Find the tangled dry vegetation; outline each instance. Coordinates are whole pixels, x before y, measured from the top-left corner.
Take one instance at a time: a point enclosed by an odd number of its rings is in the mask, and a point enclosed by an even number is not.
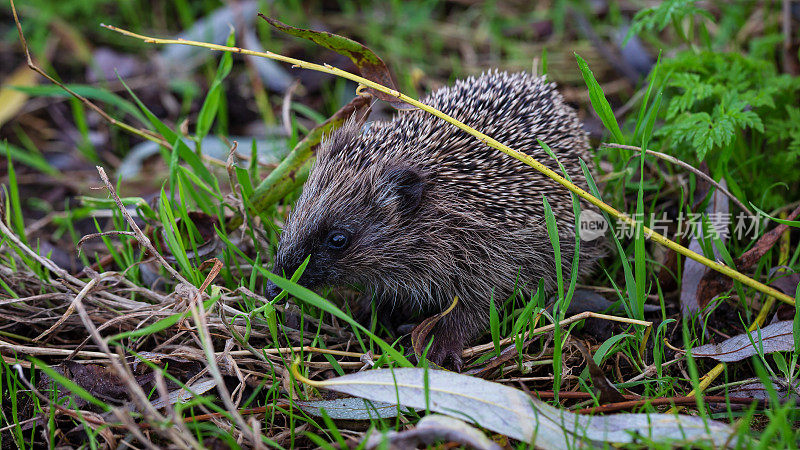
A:
[[[637,219],[649,212],[672,219],[663,234],[748,278],[736,282],[695,261],[646,242],[643,232],[613,241],[601,272],[581,286],[567,279],[557,295],[535,290],[492,301],[488,332],[463,353],[465,368],[461,375],[430,366],[423,355],[435,318],[416,318],[397,330],[386,330],[374,316],[368,328],[352,319],[350,304],[358,294],[343,288],[314,293],[269,272],[281,225],[291,209],[320,138],[353,113],[382,107],[362,94],[342,107],[329,80],[302,74],[305,93],[295,84],[274,85],[286,68],[257,65],[252,58],[238,75],[229,52],[208,67],[208,93],[195,99],[186,86],[165,88],[144,73],[127,82],[112,76],[102,88],[61,83],[41,57],[59,58],[51,49],[30,60],[41,80],[24,66],[11,78],[30,89],[0,91],[7,113],[22,125],[2,148],[8,160],[0,225],[0,434],[1,448],[76,447],[107,448],[310,448],[404,448],[424,446],[487,448],[574,448],[579,446],[797,448],[800,311],[793,303],[800,295],[797,190],[800,179],[790,165],[800,151],[799,95],[797,40],[771,30],[782,19],[791,32],[800,19],[773,5],[752,5],[748,16],[726,6],[674,0],[646,8],[607,8],[596,17],[629,19],[639,56],[579,4],[566,12],[547,4],[513,28],[522,6],[502,3],[488,22],[471,29],[478,6],[463,2],[392,4],[417,29],[389,28],[344,12],[329,19],[347,30],[361,24],[366,36],[378,30],[401,63],[429,48],[458,52],[466,66],[445,67],[443,60],[432,61],[429,74],[474,72],[498,62],[496,48],[517,69],[519,55],[537,54],[533,70],[554,73],[570,103],[578,103],[593,140],[610,137],[597,154],[599,196]],[[324,61],[350,67],[372,82],[392,84],[385,64],[370,49],[336,35],[294,28],[270,19],[273,28],[354,57]],[[762,228],[742,239],[702,233],[690,239],[674,228],[678,217],[693,213],[701,224],[734,208]],[[217,44],[235,42],[226,25],[239,7],[254,18],[258,2],[242,2],[211,12],[202,27],[217,21]],[[264,141],[227,142],[229,137],[264,125],[275,125]],[[423,90],[436,84],[412,70],[399,85]],[[524,40],[549,38],[570,50],[545,52]],[[261,295],[268,279],[285,290],[273,300]],[[141,63],[129,55],[113,54],[111,66]],[[151,155],[131,164],[131,157],[155,141]],[[373,88],[368,93],[398,107],[400,101]],[[229,76],[250,87],[224,92]],[[645,45],[672,49],[658,61]],[[213,133],[224,136],[221,153],[211,151]],[[242,42],[258,47],[245,20]],[[306,14],[304,9],[280,6],[285,16]],[[71,144],[50,154],[49,139]],[[237,120],[253,116],[258,126],[238,127]],[[124,156],[96,148],[131,148]],[[262,146],[280,149],[265,162]],[[421,13],[442,13],[436,21],[416,16]],[[52,90],[36,84],[45,79],[59,85]],[[66,108],[61,87],[74,96]],[[197,25],[193,35],[215,34]],[[291,45],[280,54],[304,54]],[[775,179],[790,193],[776,193]],[[756,39],[747,51],[736,45]],[[183,94],[183,108],[170,96]],[[263,98],[262,87],[277,93]]]

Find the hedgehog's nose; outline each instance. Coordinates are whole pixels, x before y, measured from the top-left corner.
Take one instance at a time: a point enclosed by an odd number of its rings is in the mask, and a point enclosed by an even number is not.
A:
[[[282,292],[282,289],[280,288],[270,280],[267,282],[266,289],[266,295],[267,299],[271,300],[275,298],[276,296]]]

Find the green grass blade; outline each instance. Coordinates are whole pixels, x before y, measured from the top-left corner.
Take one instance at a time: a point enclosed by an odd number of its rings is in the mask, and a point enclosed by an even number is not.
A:
[[[412,367],[413,365],[407,360],[403,354],[399,352],[330,302],[309,289],[294,283],[282,277],[267,271],[263,274],[279,287],[300,300],[337,317],[343,320],[367,335],[377,343],[385,353],[392,357],[393,360],[405,367]]]
[[[591,103],[593,108],[605,126],[611,133],[615,141],[621,144],[625,144],[625,140],[615,116],[599,84],[595,78],[593,73],[589,68],[585,60],[575,53],[578,64],[588,89]]]
[[[196,138],[197,142],[201,141],[209,132],[216,116],[220,105],[220,101],[223,91],[223,80],[227,77],[231,70],[232,64],[232,54],[229,52],[223,52],[222,57],[208,93],[198,114],[196,130]],[[232,31],[227,40],[227,45],[231,46],[235,45],[235,36]]]
[[[59,171],[47,162],[47,161],[41,154],[32,152],[5,142],[0,147],[0,154],[10,160],[13,160],[28,166],[47,175],[56,176],[60,175]]]

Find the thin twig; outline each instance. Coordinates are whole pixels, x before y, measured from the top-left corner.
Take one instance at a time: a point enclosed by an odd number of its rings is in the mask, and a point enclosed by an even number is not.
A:
[[[135,222],[115,190],[104,170],[100,165],[96,167],[102,180],[126,221],[133,230],[137,240],[150,254],[154,256],[165,269],[180,283],[191,285],[182,275],[173,268],[155,248],[148,237],[146,236]]]
[[[20,303],[34,302],[44,300],[65,300],[69,298],[68,294],[60,292],[55,292],[53,293],[49,293],[20,298],[0,299],[0,306],[11,304]]]
[[[51,260],[40,255],[22,242],[20,238],[7,227],[4,220],[0,220],[0,232],[8,238],[14,245],[51,272],[57,276],[79,287],[83,287],[85,283],[69,274],[67,271],[61,268],[51,261]]]
[[[109,347],[107,342],[101,337],[96,327],[80,301],[74,303],[76,309],[85,327],[92,337],[95,343],[110,361],[118,377],[126,386],[131,399],[143,413],[150,416],[156,422],[168,422],[169,419],[160,414],[153,406],[150,402],[127,365],[123,363],[125,358],[122,354],[115,358]],[[184,448],[189,448],[182,436],[181,437],[173,427],[167,427],[159,431],[174,444]],[[99,274],[100,281],[108,275],[105,274]]]
[[[260,436],[252,429],[248,426],[233,404],[230,394],[217,364],[212,342],[205,318],[205,312],[203,303],[200,297],[201,293],[198,289],[194,293],[195,297],[190,305],[191,314],[196,325],[202,349],[206,356],[207,368],[213,379],[217,382],[216,387],[220,394],[220,398],[228,411],[231,417],[240,429],[255,446],[260,440]]]
[[[726,196],[742,210],[746,212],[752,217],[757,217],[754,213],[747,208],[742,202],[723,186],[714,180],[708,175],[698,169],[683,161],[670,155],[661,152],[645,149],[646,153],[672,163],[692,172],[697,176],[703,179],[715,187]],[[612,143],[602,143],[601,146],[608,148],[622,149],[641,152],[641,147]]]
[[[95,286],[100,281],[100,277],[93,277],[75,297],[63,315],[49,328],[33,339],[33,342],[37,342],[49,335],[63,324],[75,310],[75,305],[83,299]]]
[[[654,406],[667,405],[695,405],[697,401],[696,397],[692,395],[690,396],[644,398],[636,400],[631,400],[575,410],[579,414],[592,414],[613,412],[627,410],[646,405]],[[756,402],[760,407],[766,407],[766,401],[753,398],[745,398],[718,396],[703,396],[704,402],[711,403],[726,403],[748,405]]]
[[[122,231],[116,230],[106,231],[107,232],[94,233],[88,234],[83,236],[76,245],[79,256],[83,246],[87,240],[107,236],[135,236],[135,232]]]
[[[505,345],[513,342],[519,338],[526,339],[530,336],[545,333],[554,330],[556,326],[564,326],[582,320],[589,318],[595,318],[625,323],[650,327],[652,326],[652,322],[620,317],[597,313],[590,311],[585,311],[565,319],[557,324],[551,324],[537,328],[529,332],[526,332],[500,340],[499,345]],[[474,355],[494,348],[495,343],[488,343],[465,349],[462,353],[462,357],[469,357]]]

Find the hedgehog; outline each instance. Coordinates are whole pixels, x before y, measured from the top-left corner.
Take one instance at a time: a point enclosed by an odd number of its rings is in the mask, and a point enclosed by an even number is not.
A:
[[[576,240],[572,194],[529,166],[490,147],[460,129],[421,110],[401,112],[391,121],[373,122],[362,128],[352,120],[328,137],[319,147],[317,158],[305,186],[283,228],[272,272],[289,276],[311,255],[298,283],[308,288],[354,286],[362,288],[362,310],[371,315],[371,303],[384,324],[437,314],[449,307],[457,296],[455,308],[436,323],[427,360],[461,371],[463,347],[487,328],[491,300],[502,302],[519,289],[530,294],[541,282],[545,290],[552,292],[557,279],[554,253],[546,226],[543,198],[547,199],[556,219],[564,279],[569,279]],[[566,104],[553,83],[528,73],[488,72],[464,79],[430,93],[423,102],[517,150],[525,152],[561,174],[559,161],[573,182],[586,189],[586,182],[579,159],[591,165],[588,138],[574,110]],[[603,253],[599,240],[579,243],[579,273],[584,276]],[[273,298],[281,290],[270,281],[266,293]],[[549,157],[538,141],[550,146],[558,161]]]

